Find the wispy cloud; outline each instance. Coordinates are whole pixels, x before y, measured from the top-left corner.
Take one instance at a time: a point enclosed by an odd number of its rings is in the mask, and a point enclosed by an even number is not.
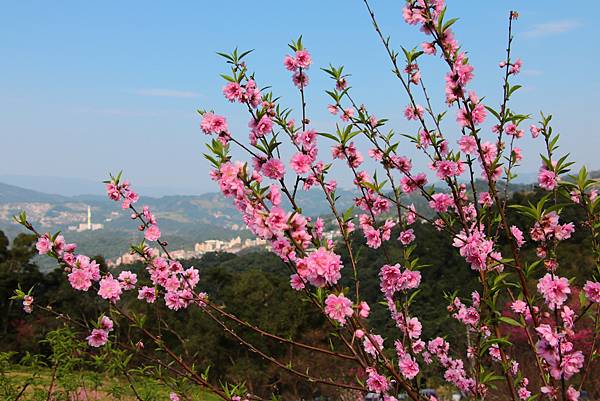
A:
[[[195,98],[200,96],[200,94],[196,92],[190,91],[186,91],[167,89],[141,89],[131,92],[137,95],[144,96],[166,97],[181,98]]]
[[[524,32],[523,35],[530,38],[537,38],[560,34],[570,31],[577,28],[582,25],[580,21],[571,19],[564,19],[566,20],[551,21],[534,25],[531,29]]]
[[[92,114],[96,114],[109,116],[126,117],[156,117],[162,113],[158,111],[136,110],[116,108],[91,107],[83,106],[79,106],[71,109],[71,111],[78,113]]]

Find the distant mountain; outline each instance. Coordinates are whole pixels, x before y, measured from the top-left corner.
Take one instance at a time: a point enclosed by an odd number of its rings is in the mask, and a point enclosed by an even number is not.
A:
[[[4,231],[9,237],[13,237],[24,230],[11,219],[22,211],[26,211],[29,219],[42,231],[54,232],[60,230],[69,241],[78,243],[81,252],[89,254],[101,254],[108,258],[113,258],[127,252],[130,243],[141,241],[142,234],[136,230],[137,224],[131,220],[129,211],[121,209],[118,204],[109,200],[106,196],[94,195],[63,196],[44,193],[7,184],[0,183],[0,230]],[[217,194],[207,194],[199,196],[172,196],[159,198],[142,197],[140,205],[148,205],[155,213],[160,222],[164,236],[175,249],[191,249],[195,243],[210,239],[229,239],[237,236],[250,237],[250,233],[242,228],[242,223],[236,210],[232,207],[230,202]],[[91,231],[76,231],[80,224],[86,223],[88,206],[91,210],[92,224],[103,224],[102,229]]]
[[[77,195],[73,196],[55,195],[8,184],[0,183],[0,229],[11,238],[23,231],[11,218],[24,210],[28,217],[40,230],[52,232],[61,230],[69,240],[78,243],[82,252],[90,254],[101,254],[108,258],[113,258],[127,251],[130,243],[141,240],[142,234],[136,230],[136,223],[131,220],[129,211],[123,210],[103,194]],[[140,205],[148,205],[155,213],[159,221],[165,239],[176,249],[191,249],[195,243],[210,239],[229,239],[239,236],[243,238],[253,237],[251,233],[246,230],[239,213],[232,204],[231,200],[224,198],[220,193],[208,193],[201,195],[175,195],[159,197],[144,196],[141,190]],[[329,216],[331,212],[320,191],[316,190],[304,191],[299,189],[297,196],[304,215],[311,216]],[[338,188],[336,206],[341,213],[353,205],[356,192]],[[429,216],[431,211],[423,197],[412,193],[403,201],[407,204],[414,203],[416,209]],[[86,222],[88,206],[91,210],[93,224],[103,224],[103,229],[95,231],[78,231],[74,229]],[[534,184],[510,184],[508,193],[532,190]],[[487,191],[487,183],[482,180],[477,180],[476,185],[478,192]],[[436,189],[444,191],[445,183],[435,183]],[[600,175],[597,171],[590,174],[596,177]],[[502,182],[499,182],[498,189],[503,190]]]
[[[110,200],[104,195],[81,195],[71,196],[55,195],[7,184],[0,183],[0,229],[11,238],[24,230],[11,219],[24,210],[30,220],[42,231],[54,232],[61,230],[68,240],[78,244],[81,252],[89,254],[101,254],[108,258],[114,258],[126,252],[130,244],[141,240],[142,234],[136,230],[137,224],[131,220],[129,211],[121,209],[118,204]],[[177,195],[158,197],[144,196],[142,192],[139,206],[148,205],[159,221],[164,238],[168,241],[173,249],[192,249],[195,243],[210,239],[229,239],[239,236],[243,238],[253,237],[251,233],[246,230],[240,215],[230,200],[217,193],[209,193],[201,195]],[[329,209],[320,192],[316,190],[298,192],[298,198],[305,215],[314,216],[329,214]],[[352,205],[354,194],[350,191],[338,190],[339,206],[343,211]],[[102,224],[104,228],[94,231],[77,231],[79,225],[87,222],[87,214],[88,206],[91,210],[92,224]]]
[[[57,194],[61,194],[64,196],[75,196],[85,194],[104,196],[104,187],[101,182],[105,177],[100,178],[97,180],[81,178],[46,176],[12,175],[4,174],[0,174],[0,182],[46,193]],[[185,188],[152,186],[136,186],[137,190],[145,195],[158,197],[173,194],[200,194],[204,191],[201,187],[193,188]]]
[[[7,203],[34,202],[44,202],[57,203],[66,201],[68,198],[58,195],[49,194],[2,183],[0,181],[0,204]]]

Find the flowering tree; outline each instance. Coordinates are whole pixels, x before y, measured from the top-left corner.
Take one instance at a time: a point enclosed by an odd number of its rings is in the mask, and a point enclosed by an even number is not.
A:
[[[125,270],[115,277],[110,273],[101,274],[96,263],[81,254],[59,234],[38,233],[23,214],[16,219],[38,236],[37,251],[55,258],[63,267],[74,290],[96,292],[104,301],[113,318],[130,323],[140,335],[158,347],[163,356],[148,353],[146,363],[160,365],[175,376],[208,388],[226,400],[261,399],[258,395],[249,394],[242,383],[220,383],[207,371],[165,346],[160,335],[144,324],[144,317],[129,313],[119,302],[123,292],[136,291],[141,302],[164,302],[169,309],[198,308],[241,344],[281,369],[306,381],[340,388],[345,398],[371,391],[390,401],[403,392],[412,400],[429,399],[422,392],[424,366],[437,366],[443,379],[469,399],[554,400],[577,400],[598,354],[598,337],[600,330],[600,219],[596,183],[583,167],[577,175],[568,175],[572,162],[558,154],[558,135],[551,130],[551,116],[541,115],[539,122],[529,125],[529,133],[543,144],[538,186],[548,192],[536,204],[510,205],[508,188],[523,157],[519,144],[530,116],[510,109],[510,100],[521,86],[513,83],[523,64],[511,54],[512,26],[519,14],[509,13],[507,51],[502,63],[502,100],[500,106],[485,104],[470,85],[475,71],[451,29],[456,20],[448,18],[443,0],[409,0],[402,11],[405,22],[420,28],[426,40],[418,47],[396,51],[379,26],[368,0],[363,1],[408,103],[403,115],[414,124],[413,135],[399,135],[354,98],[344,68],[331,66],[322,70],[331,78],[329,113],[341,119],[329,133],[312,130],[307,108],[308,72],[314,61],[300,38],[292,42],[283,62],[300,94],[300,111],[296,113],[271,92],[261,87],[246,61],[250,52],[220,53],[229,67],[223,93],[230,102],[240,104],[249,114],[249,137],[247,141],[229,131],[226,119],[212,111],[200,111],[202,132],[211,136],[206,157],[212,165],[211,177],[237,208],[250,231],[267,242],[290,270],[290,286],[328,320],[335,342],[322,348],[272,334],[228,312],[224,306],[213,303],[209,294],[196,291],[200,275],[171,258],[155,217],[147,207],[137,208],[138,196],[120,174],[106,182],[108,196],[131,212],[146,240],[131,249],[146,260],[148,278]],[[448,316],[464,325],[466,345],[450,344],[444,337],[422,338],[422,320],[411,311],[419,296],[422,264],[414,254],[418,240],[412,227],[422,221],[443,232],[478,279],[479,288],[466,299],[448,293]],[[387,262],[379,269],[380,301],[386,305],[397,336],[385,339],[369,325],[370,305],[365,301],[359,278],[357,236],[364,236],[368,247],[380,250]],[[353,375],[323,376],[311,369],[302,370],[263,351],[237,333],[232,326],[240,325],[276,342],[282,342],[348,366]],[[585,284],[576,290],[573,277],[562,277],[557,252],[562,242],[569,239],[576,228],[574,223],[562,221],[561,214],[566,207],[579,207],[585,216],[578,229],[588,235],[595,265],[580,267]],[[342,237],[337,245],[323,235],[324,220],[304,215],[297,193],[314,188],[320,190]],[[445,81],[445,110],[434,110],[418,64],[428,57],[447,66]],[[357,195],[353,209],[340,210],[331,166],[340,162],[351,172]],[[413,168],[411,160],[400,152],[407,143],[414,145],[444,186],[439,188],[428,185],[428,175]],[[114,322],[106,311],[87,338],[91,347],[102,347],[110,340]],[[368,143],[368,156],[378,163],[377,174],[367,172],[355,138]],[[407,202],[407,195],[421,195],[431,210],[419,210]],[[16,292],[28,313],[36,306],[31,293]],[[530,223],[522,228],[509,223],[510,214],[520,214]],[[229,154],[233,146],[246,153],[247,160],[234,161]],[[522,252],[525,241],[536,244],[535,259]],[[586,346],[577,341],[581,324],[586,324]],[[317,146],[331,146],[331,157],[327,162]],[[451,115],[455,115],[458,130],[445,128]],[[401,257],[394,260],[388,250],[400,247]],[[282,158],[291,148],[293,155],[290,160]],[[516,335],[521,339],[518,348],[513,343]],[[477,177],[486,182],[483,191]],[[491,120],[491,131],[483,125]]]

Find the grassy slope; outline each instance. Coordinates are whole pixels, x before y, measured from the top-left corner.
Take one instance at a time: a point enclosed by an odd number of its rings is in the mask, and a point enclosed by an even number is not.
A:
[[[138,401],[127,380],[118,378],[110,378],[90,372],[78,372],[67,377],[57,379],[53,387],[53,399],[64,399],[66,387],[60,383],[68,383],[69,387],[76,387],[77,391],[69,391],[68,398],[73,401]],[[9,393],[9,386],[19,391],[26,385],[28,386],[18,401],[34,401],[47,398],[48,389],[52,380],[52,371],[48,369],[38,369],[34,372],[19,366],[0,374],[0,398],[12,399]],[[170,390],[153,379],[140,377],[132,379],[133,384],[141,399],[145,401],[169,400]],[[181,398],[190,401],[216,401],[221,399],[212,394],[194,388],[187,394],[187,398]]]

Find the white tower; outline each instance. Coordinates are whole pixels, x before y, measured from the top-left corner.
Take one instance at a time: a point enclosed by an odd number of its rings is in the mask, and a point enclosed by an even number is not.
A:
[[[87,230],[91,230],[92,229],[91,216],[91,210],[90,206],[88,206],[87,215]]]

